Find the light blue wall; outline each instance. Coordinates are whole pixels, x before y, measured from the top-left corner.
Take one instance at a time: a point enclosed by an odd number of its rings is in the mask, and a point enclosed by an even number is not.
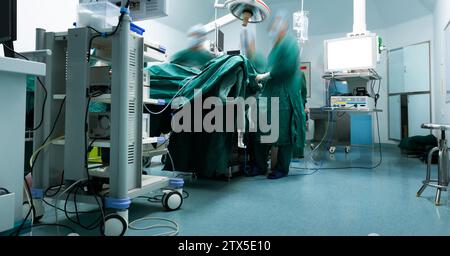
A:
[[[17,51],[29,51],[35,49],[35,32],[36,28],[43,28],[49,31],[63,31],[72,26],[76,19],[76,13],[78,0],[41,0],[37,1],[25,0],[17,0],[17,16],[18,14],[17,23],[17,33],[18,39],[15,45]]]
[[[445,61],[444,58],[445,54],[444,35],[444,30],[446,26],[450,20],[450,0],[438,0],[436,4],[435,12],[434,17],[434,41],[435,45],[434,60],[434,90],[435,92],[433,97],[435,105],[435,110],[432,112],[435,112],[437,122],[450,124],[450,103],[446,103],[445,94],[445,72],[444,65]]]

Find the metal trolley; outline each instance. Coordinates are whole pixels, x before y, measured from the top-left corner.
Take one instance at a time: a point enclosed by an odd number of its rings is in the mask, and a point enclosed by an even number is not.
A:
[[[423,124],[422,127],[424,129],[434,130],[440,132],[440,137],[439,141],[438,146],[434,148],[430,151],[428,155],[427,168],[426,178],[423,182],[423,185],[417,193],[417,197],[421,196],[427,187],[437,188],[436,189],[435,205],[440,207],[441,203],[441,197],[442,191],[447,191],[449,183],[449,165],[448,144],[446,131],[450,130],[450,125],[430,124]],[[438,153],[438,163],[437,180],[433,180],[431,177],[432,165],[432,160],[433,154]]]
[[[109,212],[101,229],[102,233],[108,235],[123,235],[128,227],[128,210],[132,199],[156,191],[164,191],[163,206],[170,210],[178,210],[183,202],[182,191],[183,181],[164,177],[142,175],[142,163],[143,145],[157,143],[161,138],[150,138],[143,141],[142,134],[143,103],[143,91],[144,41],[142,36],[130,31],[130,17],[125,15],[116,33],[110,36],[93,37],[98,34],[89,28],[74,28],[62,33],[47,32],[41,28],[37,30],[37,49],[48,49],[52,51],[52,55],[41,61],[46,63],[48,68],[45,82],[48,92],[48,98],[44,113],[40,111],[44,100],[43,91],[38,87],[36,94],[35,109],[35,116],[45,115],[44,127],[34,134],[34,149],[37,150],[47,143],[52,142],[42,152],[34,166],[32,194],[37,216],[42,217],[44,213],[43,206],[44,191],[53,186],[61,185],[61,176],[66,188],[79,181],[93,179],[105,181],[100,192],[82,191],[78,198],[80,202],[94,203],[102,198],[103,205]],[[106,139],[85,139],[91,124],[88,110],[90,102],[100,102],[110,107],[110,136]],[[110,92],[97,95],[92,91],[91,65],[86,54],[96,48],[96,54],[91,57],[109,64],[112,70]],[[92,147],[108,149],[110,157],[108,168],[94,168],[87,167],[87,144]],[[60,139],[54,138],[65,135]]]
[[[379,109],[373,108],[364,108],[360,109],[356,108],[339,108],[329,106],[322,108],[317,108],[311,109],[311,119],[314,120],[315,127],[313,143],[310,145],[313,150],[317,145],[317,143],[327,141],[328,145],[328,150],[330,154],[334,154],[338,147],[343,147],[346,154],[350,153],[352,145],[351,130],[351,115],[375,115],[376,113],[383,112]],[[337,81],[346,82],[351,92],[358,87],[368,88],[368,83],[372,83],[375,81],[380,81],[382,78],[377,74],[370,70],[368,71],[364,71],[352,73],[332,74],[327,74],[322,77],[331,84]],[[329,89],[327,91],[327,101],[330,97]]]

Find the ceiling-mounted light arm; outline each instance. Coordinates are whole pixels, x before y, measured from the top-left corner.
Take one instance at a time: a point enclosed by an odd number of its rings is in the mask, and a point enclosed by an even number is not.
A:
[[[353,32],[349,34],[347,36],[351,36],[366,35],[371,33],[367,31],[366,18],[366,0],[354,0],[354,17]]]
[[[210,33],[212,32],[217,28],[215,27],[219,28],[225,26],[234,22],[238,20],[231,14],[228,14],[209,23],[204,26],[206,33]]]
[[[220,0],[215,0],[215,5],[214,5],[216,9],[226,9],[228,4],[231,2],[235,1],[233,0],[227,0],[222,4],[220,4]]]

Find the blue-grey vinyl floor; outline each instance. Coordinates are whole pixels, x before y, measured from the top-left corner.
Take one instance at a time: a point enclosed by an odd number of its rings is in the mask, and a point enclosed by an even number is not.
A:
[[[405,158],[395,146],[383,146],[383,162],[380,167],[374,170],[360,169],[322,170],[316,171],[292,170],[290,177],[281,180],[273,181],[260,177],[253,178],[237,177],[229,181],[194,180],[186,179],[185,189],[190,194],[179,211],[173,212],[166,212],[159,203],[150,203],[143,199],[134,200],[130,212],[130,220],[151,216],[168,218],[177,222],[180,226],[180,235],[187,236],[301,236],[305,235],[312,236],[334,235],[341,236],[365,236],[375,233],[383,236],[416,235],[425,236],[450,235],[450,209],[447,192],[442,195],[443,206],[437,207],[433,204],[435,189],[428,188],[421,199],[415,196],[425,175],[425,165],[417,159]],[[378,152],[356,147],[348,156],[340,148],[332,158],[328,153],[315,153],[316,161],[313,165],[311,160],[292,164],[297,167],[316,166],[337,168],[348,167],[366,167],[378,164],[379,158]],[[33,235],[57,235],[55,227],[41,227],[33,231]],[[169,230],[128,231],[127,236],[148,236]],[[55,219],[53,210],[49,208],[43,222],[54,223]],[[99,235],[98,230],[87,231],[77,228],[79,235]],[[151,174],[161,174],[159,165],[151,168]],[[70,224],[63,220],[63,214],[59,214],[60,223]],[[93,221],[93,217],[85,216],[84,221]],[[60,235],[66,235],[67,231],[60,229]],[[141,225],[154,224],[144,221]]]

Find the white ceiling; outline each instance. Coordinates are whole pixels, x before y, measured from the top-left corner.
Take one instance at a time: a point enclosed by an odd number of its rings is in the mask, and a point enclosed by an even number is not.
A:
[[[369,30],[381,29],[421,17],[432,14],[436,0],[367,0],[367,25]],[[334,33],[351,32],[353,23],[353,0],[305,0],[305,10],[310,11],[310,33],[313,35],[327,34]],[[292,11],[300,9],[300,0],[266,0],[273,10],[284,9]]]
[[[367,0],[367,25],[369,30],[381,29],[421,17],[432,14],[436,0]],[[353,18],[353,0],[305,0],[305,7],[310,13],[310,33],[313,35],[350,32],[352,30]],[[213,0],[167,0],[169,7],[169,17],[157,19],[162,23],[182,31],[186,31],[191,26],[200,23],[206,24],[214,18]],[[279,9],[285,9],[290,12],[300,9],[300,0],[264,0],[268,3],[274,13]]]

